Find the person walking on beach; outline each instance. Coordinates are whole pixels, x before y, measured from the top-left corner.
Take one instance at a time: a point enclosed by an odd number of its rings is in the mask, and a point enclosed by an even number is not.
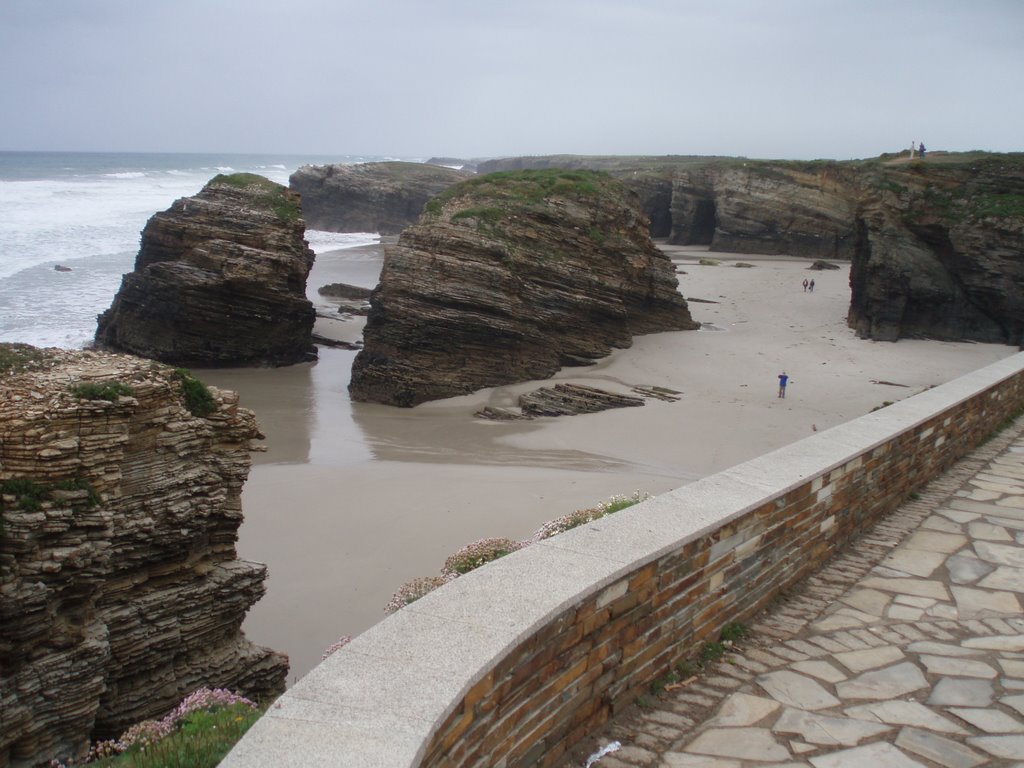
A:
[[[803,290],[806,292],[808,290],[808,286],[809,284],[807,279],[805,278],[803,281],[802,286],[803,284]]]
[[[778,398],[785,398],[785,393],[789,378],[785,371],[778,375],[779,386],[778,393]]]
[[[813,292],[815,286],[815,282],[812,278],[809,283],[809,288],[810,292]]]

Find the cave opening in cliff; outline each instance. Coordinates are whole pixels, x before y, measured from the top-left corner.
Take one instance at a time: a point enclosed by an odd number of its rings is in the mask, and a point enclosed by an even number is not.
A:
[[[696,202],[692,220],[690,244],[699,245],[708,245],[712,243],[716,227],[716,206],[713,199],[702,199]]]

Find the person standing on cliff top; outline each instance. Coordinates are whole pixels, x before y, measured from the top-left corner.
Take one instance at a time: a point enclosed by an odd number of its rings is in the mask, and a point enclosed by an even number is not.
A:
[[[779,386],[778,395],[779,398],[785,398],[785,393],[789,378],[784,370],[782,373],[778,375]]]

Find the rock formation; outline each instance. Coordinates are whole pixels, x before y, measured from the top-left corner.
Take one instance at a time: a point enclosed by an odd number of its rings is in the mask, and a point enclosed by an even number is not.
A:
[[[387,248],[380,283],[373,294],[364,337],[365,346],[354,361],[350,391],[353,399],[405,406],[511,382],[549,377],[563,365],[587,364],[609,353],[612,347],[628,347],[634,334],[697,328],[678,289],[672,262],[649,240],[647,219],[636,208],[636,200],[623,185],[602,173],[553,171],[494,174],[464,182],[430,201],[417,225],[407,228],[394,246]]]
[[[197,196],[176,201],[169,210],[153,215],[144,229],[134,271],[126,275],[111,307],[99,317],[96,344],[177,365],[196,366],[252,365],[284,365],[316,358],[311,336],[315,310],[305,294],[306,280],[315,258],[304,239],[305,228],[298,195],[262,177],[247,173],[214,177]]]
[[[767,163],[734,161],[730,163],[720,162],[711,168],[692,171],[682,170],[673,180],[671,242],[677,244],[708,244],[716,252],[783,254],[808,257],[849,259],[853,253],[855,200],[835,172],[835,163]]]
[[[427,201],[453,184],[472,176],[471,172],[433,165],[407,162],[382,162],[351,165],[303,166],[291,175],[289,183],[291,189],[301,194],[305,218],[309,228],[335,232],[376,232],[383,235],[396,234],[417,219]]]
[[[240,491],[249,471],[251,441],[261,438],[252,412],[240,407],[235,393],[203,388],[188,374],[133,357],[99,352],[70,352],[0,344],[0,665],[0,767],[46,765],[51,758],[81,757],[91,738],[114,737],[134,722],[164,714],[198,686],[226,687],[262,700],[282,692],[289,663],[283,655],[251,644],[238,629],[248,609],[264,593],[265,566],[236,559],[235,543],[242,518]]]
[[[553,169],[576,170],[600,170],[613,175],[638,195],[640,207],[649,220],[649,231],[652,238],[668,238],[672,233],[673,178],[682,168],[703,167],[715,159],[706,157],[682,156],[649,157],[641,156],[604,156],[550,155],[492,159],[478,163],[477,170],[479,174],[509,171]]]
[[[932,155],[924,162],[878,165],[857,177],[860,204],[856,220],[857,234],[851,272],[851,301],[848,320],[860,335],[879,340],[913,337],[1019,344],[1024,343],[1024,155],[963,158]]]
[[[513,168],[600,168],[641,192],[644,211],[652,221],[669,221],[669,242],[682,245],[705,244],[713,251],[776,254],[852,261],[849,324],[863,336],[884,341],[910,336],[1020,344],[1024,330],[1024,155],[930,153],[926,160],[910,160],[905,153],[858,161],[759,161],[740,158],[555,156],[502,159],[479,164],[480,173]],[[665,183],[672,187],[668,197],[662,192]]]
[[[318,289],[319,296],[338,302],[338,313],[356,316],[366,316],[369,311],[369,301],[372,289],[362,287],[344,283],[331,283]]]
[[[631,388],[637,396],[576,384],[557,384],[552,387],[544,387],[520,395],[517,409],[486,406],[473,415],[479,418],[502,421],[585,414],[617,408],[644,406],[647,397],[672,402],[680,400],[681,392],[657,386],[635,386]]]

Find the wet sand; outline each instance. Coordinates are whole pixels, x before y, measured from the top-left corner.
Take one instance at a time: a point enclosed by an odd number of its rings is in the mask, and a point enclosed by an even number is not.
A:
[[[512,406],[520,393],[543,385],[537,382],[507,386],[406,409],[350,402],[346,393],[354,351],[321,348],[318,363],[286,368],[202,371],[205,382],[240,391],[243,405],[254,410],[266,435],[267,452],[257,454],[242,498],[245,517],[238,547],[241,557],[269,564],[268,594],[252,609],[244,628],[252,639],[290,654],[293,681],[317,663],[323,649],[343,634],[357,634],[384,617],[383,608],[399,585],[413,578],[437,573],[445,557],[466,543],[489,536],[527,537],[543,522],[622,493],[660,493],[800,439],[1017,352],[1010,346],[920,341],[874,342],[857,339],[845,322],[849,299],[848,270],[808,271],[806,259],[709,254],[702,248],[666,248],[681,270],[680,285],[694,315],[708,330],[645,335],[591,367],[563,369],[556,378],[628,393],[633,385],[660,385],[683,393],[679,402],[649,400],[645,406],[574,417],[507,423],[474,420],[473,413],[484,405]],[[381,248],[373,246],[320,255],[310,279],[310,297],[329,315],[332,307],[316,295],[316,287],[334,281],[373,287],[380,264]],[[363,320],[319,320],[318,332],[339,338],[359,339]],[[777,375],[784,370],[791,376],[786,399],[777,398]],[[698,266],[697,259],[708,254],[722,262],[721,266]],[[815,278],[815,292],[803,292],[803,278]],[[737,260],[756,265],[745,269],[732,266]]]

